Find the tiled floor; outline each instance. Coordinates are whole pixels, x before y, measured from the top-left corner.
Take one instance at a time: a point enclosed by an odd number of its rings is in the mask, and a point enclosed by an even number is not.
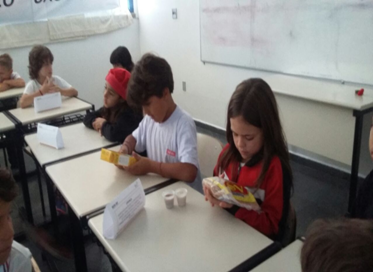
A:
[[[294,177],[294,193],[292,199],[297,215],[297,235],[303,235],[308,225],[317,218],[323,218],[340,217],[344,215],[347,209],[347,205],[349,182],[348,180],[311,168],[298,162],[291,161]],[[108,260],[103,253],[101,248],[89,239],[86,246],[87,257],[89,266],[89,271],[110,271]],[[36,223],[41,223],[45,220],[41,212],[39,192],[36,176],[29,178],[30,189],[34,215]],[[50,271],[42,260],[40,254],[40,250],[27,240],[23,240],[22,243],[29,247],[40,266],[43,271]],[[62,272],[74,271],[73,267],[73,263],[59,262],[57,264]],[[218,133],[214,133],[204,128],[198,127],[198,132],[209,134],[219,139],[225,143],[225,137]],[[13,217],[16,232],[22,231],[22,227],[21,223],[16,212],[14,212]],[[35,167],[31,160],[27,159],[27,166],[29,172]],[[16,201],[18,205],[22,206],[23,202],[21,194]],[[3,164],[2,152],[0,152],[0,164]],[[45,196],[46,198],[46,191],[44,187]]]

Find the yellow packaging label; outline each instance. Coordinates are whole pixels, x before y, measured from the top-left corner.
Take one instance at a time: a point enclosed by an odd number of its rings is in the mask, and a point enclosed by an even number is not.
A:
[[[107,161],[107,162],[111,163],[125,166],[129,166],[135,163],[136,161],[136,159],[132,156],[118,153],[118,152],[106,149],[102,148],[104,149],[101,149],[101,160]]]

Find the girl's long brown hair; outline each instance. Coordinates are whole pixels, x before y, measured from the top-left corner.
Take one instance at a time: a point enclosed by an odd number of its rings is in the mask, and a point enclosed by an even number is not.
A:
[[[129,106],[127,102],[121,98],[117,105],[111,108],[105,108],[105,106],[102,110],[102,117],[110,123],[116,123],[117,120],[120,114],[124,111],[129,108]]]
[[[263,146],[260,152],[262,159],[262,167],[261,172],[256,182],[256,187],[259,188],[263,182],[273,156],[278,156],[284,168],[289,174],[292,184],[292,173],[289,159],[289,155],[279,116],[277,104],[273,93],[270,87],[264,80],[257,78],[253,78],[244,81],[238,85],[229,102],[227,114],[227,121],[226,134],[227,140],[230,146],[222,156],[218,162],[219,169],[226,169],[231,162],[241,162],[242,158],[234,143],[231,127],[230,118],[234,118],[239,116],[243,117],[245,121],[256,127],[262,129],[263,135]],[[233,182],[238,177],[237,168],[232,169],[233,177]]]

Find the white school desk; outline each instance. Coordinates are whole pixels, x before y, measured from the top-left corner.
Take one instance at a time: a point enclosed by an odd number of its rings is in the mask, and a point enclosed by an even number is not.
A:
[[[25,109],[19,108],[8,111],[14,118],[18,122],[23,125],[24,125],[36,122],[49,120],[58,117],[69,114],[87,110],[92,108],[92,105],[77,98],[73,97],[67,98],[62,100],[62,106],[59,108],[49,110],[38,113],[35,113],[34,107],[23,108]]]
[[[357,85],[353,86],[325,81],[282,75],[272,75],[264,78],[274,91],[279,107],[280,114],[287,139],[289,144],[317,154],[322,157],[336,161],[347,166],[351,165],[351,174],[349,204],[349,212],[352,212],[356,196],[363,122],[363,116],[373,110],[373,89],[369,89],[365,88],[365,92],[363,96],[357,96],[354,91],[362,87]]]
[[[297,272],[301,272],[300,254],[303,244],[302,240],[297,240],[292,243],[267,260],[261,264],[251,271],[254,272],[267,272],[276,271]]]
[[[133,176],[123,170],[119,169],[114,165],[100,159],[100,152],[95,152],[88,155],[86,155],[46,167],[46,171],[49,177],[64,197],[69,206],[69,215],[71,224],[73,227],[73,248],[74,250],[76,271],[82,272],[87,271],[87,267],[84,246],[84,241],[81,226],[86,224],[86,217],[91,214],[101,210],[121,192],[129,185],[138,178],[140,178],[145,192],[150,191],[170,182],[168,178],[164,178],[157,175]],[[119,150],[119,145],[110,149],[115,150]]]
[[[5,132],[10,130],[15,129],[15,127],[14,123],[10,120],[9,119],[4,113],[0,113],[0,133]]]
[[[98,132],[92,129],[86,128],[83,123],[79,123],[60,128],[64,144],[64,148],[58,150],[52,147],[40,144],[37,138],[37,133],[32,134],[25,136],[25,140],[41,167],[43,167],[48,164],[54,163],[84,153],[114,145],[113,143],[100,136]]]
[[[138,178],[141,179],[144,190],[158,185],[170,179],[164,178],[157,175],[134,176],[123,170],[119,169],[114,165],[100,159],[101,150],[93,153],[76,158],[46,167],[46,172],[63,196],[77,217],[83,217],[102,209],[130,184]],[[119,150],[119,145],[110,149],[115,150]]]
[[[103,237],[103,214],[96,216],[89,220],[89,226],[111,256],[122,270],[127,272],[136,271],[226,271],[234,268],[241,263],[273,243],[271,240],[243,222],[235,218],[223,209],[217,207],[213,208],[204,200],[204,196],[184,183],[178,182],[147,195],[145,207],[115,240],[108,240]],[[184,208],[176,206],[170,210],[166,208],[162,195],[163,191],[170,189],[174,190],[181,187],[188,189],[187,204]]]
[[[0,100],[6,99],[14,97],[17,97],[22,95],[24,91],[24,87],[20,88],[13,88],[9,90],[2,92],[0,92]]]

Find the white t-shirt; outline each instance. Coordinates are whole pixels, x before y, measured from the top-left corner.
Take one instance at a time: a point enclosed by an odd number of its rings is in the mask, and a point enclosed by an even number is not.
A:
[[[10,77],[11,80],[18,79],[22,77],[18,74],[18,73],[13,71]]]
[[[36,92],[41,89],[42,85],[35,79],[31,80],[26,84],[24,91],[24,94],[31,94]],[[72,87],[69,83],[60,77],[55,75],[53,75],[52,78],[53,83],[63,89],[67,89]]]
[[[199,170],[197,147],[197,142],[196,127],[193,118],[177,106],[171,116],[164,123],[156,123],[150,116],[146,115],[141,122],[136,130],[131,135],[137,140],[135,150],[140,153],[146,150],[148,158],[155,161],[167,163],[175,163],[179,162],[184,163],[189,163],[195,165],[198,169],[198,175],[192,186],[193,187],[199,190],[201,181]]]
[[[2,265],[0,265],[0,272],[31,272],[32,270],[31,258],[32,256],[31,252],[25,247],[15,241],[13,241],[10,255],[7,261]]]

